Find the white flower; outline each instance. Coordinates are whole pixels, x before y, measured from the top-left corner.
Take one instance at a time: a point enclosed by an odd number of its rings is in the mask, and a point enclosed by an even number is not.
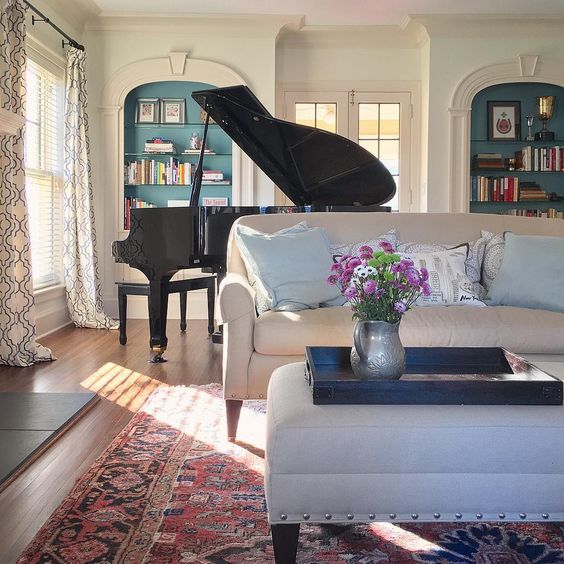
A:
[[[366,275],[372,275],[377,273],[377,269],[371,266],[367,266],[365,267],[366,271]]]
[[[366,277],[368,274],[367,267],[366,267],[362,265],[359,265],[354,268],[354,275],[358,278]]]

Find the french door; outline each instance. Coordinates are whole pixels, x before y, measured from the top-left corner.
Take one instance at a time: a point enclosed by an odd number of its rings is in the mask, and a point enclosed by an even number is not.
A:
[[[407,92],[308,92],[286,92],[284,97],[285,115],[286,120],[318,128],[344,136],[364,147],[380,160],[388,168],[396,183],[397,190],[395,196],[387,203],[393,210],[409,211],[411,199],[410,169],[411,133],[411,94]]]

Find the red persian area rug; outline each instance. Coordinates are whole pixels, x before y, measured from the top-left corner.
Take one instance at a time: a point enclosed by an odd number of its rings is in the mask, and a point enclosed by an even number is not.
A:
[[[226,442],[221,387],[212,385],[203,387],[179,387],[159,388],[85,475],[40,531],[19,559],[20,563],[70,563],[74,564],[145,563],[273,563],[273,554],[266,514],[263,486],[264,402],[248,402],[243,410],[238,444]],[[561,523],[467,523],[405,524],[376,523],[362,526],[301,525],[298,563],[340,563],[353,564],[422,562],[426,563],[535,564],[564,563],[564,531]]]

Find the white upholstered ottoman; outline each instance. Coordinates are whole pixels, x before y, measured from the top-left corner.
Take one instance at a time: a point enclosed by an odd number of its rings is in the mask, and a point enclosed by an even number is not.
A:
[[[311,392],[305,380],[303,362],[282,366],[273,373],[268,390],[265,490],[277,563],[295,561],[300,522],[333,522],[404,521],[547,520],[564,521],[564,408],[559,406],[507,406],[313,405]]]

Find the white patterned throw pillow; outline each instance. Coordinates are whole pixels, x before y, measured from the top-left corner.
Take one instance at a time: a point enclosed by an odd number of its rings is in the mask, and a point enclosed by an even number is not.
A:
[[[482,264],[484,257],[487,240],[483,233],[479,239],[463,244],[469,248],[465,262],[465,272],[472,284],[473,292],[482,300],[486,294],[486,290],[482,284]],[[411,253],[423,253],[436,252],[455,248],[459,247],[451,244],[408,242],[403,242],[399,241],[397,245],[397,252],[406,254]]]
[[[391,229],[385,233],[377,236],[372,239],[365,241],[359,241],[352,243],[332,243],[330,247],[331,251],[334,256],[347,255],[358,255],[360,247],[366,245],[371,247],[375,250],[379,250],[379,243],[385,241],[391,244],[395,251],[397,244],[397,233],[395,229]]]
[[[488,292],[501,267],[503,259],[505,247],[504,234],[495,234],[488,231],[482,230],[481,234],[483,239],[486,241],[481,273],[482,284],[487,292]]]
[[[431,296],[420,296],[415,303],[416,306],[451,305],[462,305],[485,306],[473,288],[473,284],[466,274],[465,263],[467,259],[468,245],[466,244],[452,249],[443,250],[432,252],[424,252],[418,253],[412,252],[399,254],[414,261],[416,269],[425,268],[429,271],[429,283],[431,287]]]

